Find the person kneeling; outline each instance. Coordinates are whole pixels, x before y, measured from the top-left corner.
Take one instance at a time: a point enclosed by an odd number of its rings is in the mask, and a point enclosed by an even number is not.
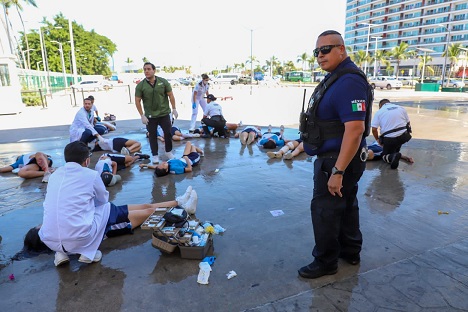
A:
[[[128,233],[132,233],[133,229],[141,225],[154,211],[158,207],[174,207],[179,205],[188,211],[195,211],[198,199],[196,192],[189,187],[186,193],[172,201],[153,204],[134,204],[117,206],[108,201],[109,195],[98,172],[88,168],[90,160],[90,156],[87,145],[82,142],[76,141],[67,145],[64,152],[66,164],[62,167],[58,168],[50,178],[44,203],[44,212],[42,224],[29,230],[24,239],[25,248],[29,250],[38,251],[50,250],[55,251],[54,265],[58,266],[69,262],[69,254],[80,254],[78,261],[85,263],[99,262],[103,255],[98,249],[104,238]]]

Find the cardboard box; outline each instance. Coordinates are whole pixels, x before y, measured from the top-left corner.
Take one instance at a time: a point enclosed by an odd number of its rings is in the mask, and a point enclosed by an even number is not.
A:
[[[211,235],[210,235],[205,246],[200,247],[198,246],[191,247],[183,246],[179,245],[180,255],[181,253],[181,258],[188,259],[196,259],[201,260],[205,257],[206,257],[208,253],[214,249],[213,244],[213,239]]]

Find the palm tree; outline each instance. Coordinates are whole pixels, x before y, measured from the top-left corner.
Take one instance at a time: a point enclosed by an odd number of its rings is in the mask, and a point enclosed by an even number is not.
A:
[[[11,6],[15,6],[16,9],[20,19],[22,25],[25,41],[28,58],[28,68],[30,68],[30,52],[28,39],[26,35],[26,32],[24,23],[21,12],[23,9],[21,2],[25,2],[26,4],[31,5],[37,8],[37,3],[33,0],[22,0],[24,1],[16,0],[0,0],[0,1],[3,5],[5,10],[5,15],[7,19],[8,14],[8,10]],[[11,43],[11,36],[7,26],[8,33],[8,37]],[[8,23],[8,21],[5,22]]]
[[[143,63],[145,63],[149,62],[148,58],[147,57],[143,57],[142,59]]]
[[[302,70],[305,70],[305,65],[307,62],[308,56],[306,52],[302,53],[302,54],[298,56],[297,61],[298,62],[302,61]]]
[[[372,61],[376,61],[378,65],[377,68],[381,68],[380,67],[382,63],[385,67],[389,67],[391,65],[389,60],[388,59],[388,52],[385,50],[378,50],[376,54],[373,55],[372,60]],[[376,69],[373,70],[376,71]]]
[[[420,60],[420,61],[418,65],[418,69],[420,69],[424,66],[425,66],[425,70],[423,71],[428,70],[433,76],[434,72],[434,69],[430,66],[426,65],[433,60],[431,56],[426,54],[427,55],[423,55],[419,56]],[[424,81],[424,77],[422,77],[421,83],[425,82]]]
[[[296,69],[293,61],[288,61],[284,64],[285,72],[291,71],[294,71]]]
[[[310,71],[313,72],[314,70],[315,65],[315,61],[316,59],[314,55],[313,54],[308,57],[307,61],[310,67]]]
[[[408,57],[408,50],[407,52],[409,45],[405,42],[401,42],[399,46],[397,46],[393,47],[390,53],[390,56],[397,61],[395,62],[397,62],[395,72],[396,70],[396,76],[398,79],[398,73],[400,62]]]
[[[445,57],[447,55],[449,59],[450,63],[449,70],[449,75],[445,78],[450,78],[455,65],[458,61],[458,57],[459,57],[461,51],[463,51],[459,48],[463,46],[459,43],[454,44],[452,43],[449,47],[449,48],[441,55]],[[448,55],[447,53],[448,51]]]
[[[370,58],[367,55],[366,57],[366,52],[362,50],[358,50],[354,55],[354,61],[358,67],[360,67],[362,70],[362,64],[365,63],[366,59]]]

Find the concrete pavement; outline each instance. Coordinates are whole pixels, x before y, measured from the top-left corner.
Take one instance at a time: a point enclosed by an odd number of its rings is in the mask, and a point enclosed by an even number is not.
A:
[[[198,260],[183,260],[177,255],[166,255],[151,247],[151,232],[138,229],[135,234],[106,240],[101,247],[104,256],[100,263],[89,265],[80,264],[75,256],[66,267],[54,268],[52,254],[12,258],[21,249],[23,236],[29,228],[40,223],[46,186],[37,179],[24,181],[13,174],[1,174],[0,179],[0,235],[4,236],[0,248],[0,310],[23,311],[30,308],[39,311],[144,311],[157,308],[169,311],[243,311],[468,311],[468,273],[467,148],[466,94],[446,96],[403,93],[386,91],[377,91],[376,98],[386,97],[407,103],[414,130],[413,138],[402,151],[416,160],[413,165],[401,163],[397,171],[380,162],[369,162],[360,184],[361,227],[364,238],[361,265],[353,266],[340,261],[338,274],[314,280],[305,280],[297,276],[297,269],[312,260],[313,237],[309,208],[312,186],[312,164],[304,154],[292,161],[268,159],[262,149],[242,146],[237,139],[193,139],[194,143],[202,147],[206,155],[199,167],[190,174],[157,178],[149,171],[134,166],[122,172],[122,183],[110,188],[111,200],[117,204],[155,202],[172,199],[191,184],[199,195],[198,218],[221,224],[228,231],[214,239],[214,253],[217,257],[207,286],[197,284]],[[297,137],[296,122],[302,99],[302,90],[287,88],[256,89],[250,101],[247,88],[217,89],[219,94],[234,95],[234,99],[221,102],[228,120],[278,126],[282,123],[289,125],[287,137]],[[0,163],[7,164],[18,152],[40,150],[50,153],[59,165],[63,165],[63,147],[68,141],[68,124],[77,108],[56,105],[51,102],[48,110],[38,110],[33,114],[24,112],[18,117],[35,116],[29,123],[39,123],[47,117],[54,128],[35,126],[12,131],[1,121]],[[134,108],[120,96],[102,93],[102,104],[96,101],[101,114],[106,111],[115,113],[117,117],[118,134],[141,141],[144,153],[150,150]],[[186,96],[190,92],[181,90],[176,95],[181,119],[188,119]],[[445,101],[452,109],[425,109],[424,104]],[[181,155],[183,143],[174,143],[175,155]],[[271,210],[283,210],[284,216],[272,217]],[[239,275],[230,280],[225,277],[231,269]],[[186,129],[189,122],[181,120],[177,124]],[[94,154],[92,160],[94,165],[99,153]],[[14,273],[14,282],[7,278]]]

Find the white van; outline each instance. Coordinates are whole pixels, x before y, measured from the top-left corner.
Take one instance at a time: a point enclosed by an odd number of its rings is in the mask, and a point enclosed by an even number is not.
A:
[[[213,84],[217,85],[215,84],[231,83],[232,80],[236,81],[243,75],[236,73],[220,73],[215,77],[211,79]]]

